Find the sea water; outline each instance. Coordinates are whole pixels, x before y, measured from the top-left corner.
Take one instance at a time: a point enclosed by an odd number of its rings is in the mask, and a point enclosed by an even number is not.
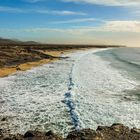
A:
[[[140,82],[140,54],[140,49],[134,48],[119,48],[115,49],[92,49],[84,51],[79,51],[65,55],[69,58],[50,63],[24,72],[19,72],[5,78],[0,78],[0,116],[8,118],[5,122],[0,122],[1,127],[6,130],[10,129],[11,133],[23,133],[29,129],[50,130],[66,135],[69,131],[82,129],[83,128],[89,128],[96,129],[98,125],[110,125],[113,123],[122,123],[130,127],[140,127],[140,92],[139,88]]]

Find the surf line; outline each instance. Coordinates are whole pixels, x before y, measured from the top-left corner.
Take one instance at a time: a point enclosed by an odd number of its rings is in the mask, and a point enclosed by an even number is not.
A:
[[[68,91],[64,94],[64,98],[65,97],[63,102],[67,105],[68,109],[72,122],[74,126],[74,129],[78,131],[78,129],[79,131],[81,127],[81,123],[77,113],[75,112],[76,104],[72,98],[72,90],[74,85],[72,77],[72,73],[74,65],[73,63],[69,76],[69,78]]]

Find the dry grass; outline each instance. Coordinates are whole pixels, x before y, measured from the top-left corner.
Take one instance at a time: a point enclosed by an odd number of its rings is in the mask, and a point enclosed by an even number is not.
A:
[[[39,66],[45,64],[56,61],[57,60],[59,59],[55,58],[52,58],[50,59],[44,59],[37,61],[32,62],[28,62],[21,64],[18,65],[18,67],[14,66],[16,67],[11,66],[11,67],[0,68],[0,77],[5,77],[16,72],[20,70],[21,71],[25,71],[31,69],[31,68]],[[39,51],[45,54],[47,54],[55,57],[59,57],[60,55],[69,53],[80,50],[86,50],[85,48],[83,49],[73,49],[67,50],[61,51],[63,50],[57,51],[48,51],[50,50]]]
[[[12,67],[14,66],[10,67],[0,68],[0,77],[4,77],[14,73],[20,70],[23,71],[29,70],[30,69],[34,67],[40,66],[41,65],[46,64],[50,62],[52,62],[57,60],[59,59],[54,58],[52,59],[44,59],[37,61],[33,62],[29,62],[18,65],[18,67]],[[48,54],[53,56],[58,57],[64,52],[62,51],[44,51],[45,54]]]

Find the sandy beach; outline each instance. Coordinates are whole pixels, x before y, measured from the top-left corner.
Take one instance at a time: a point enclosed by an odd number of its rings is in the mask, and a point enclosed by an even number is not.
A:
[[[18,71],[25,71],[30,69],[34,67],[41,66],[39,65],[47,64],[47,63],[55,61],[59,59],[60,58],[47,58],[49,59],[45,59],[37,60],[33,62],[27,62],[25,63],[12,66],[4,67],[0,68],[0,77],[4,77],[14,73]],[[44,53],[54,57],[60,57],[61,54],[65,52],[63,51],[44,51]]]
[[[56,50],[50,51],[51,50],[47,51],[49,50],[43,51],[40,52],[42,53],[53,57],[51,58],[44,59],[42,58],[41,60],[37,60],[32,62],[26,62],[21,64],[10,66],[6,67],[8,66],[1,67],[0,70],[0,77],[5,77],[12,74],[17,72],[20,71],[25,71],[30,69],[34,67],[41,66],[41,65],[56,61],[60,59],[61,59],[61,55],[64,54],[70,53],[76,51],[80,50],[84,50],[84,48],[80,48],[82,49],[74,49],[66,50],[62,50],[54,51]]]
[[[74,51],[90,49],[94,48],[98,48],[108,47],[106,46],[96,46],[76,45],[58,45],[38,46],[34,45],[28,46],[18,46],[14,45],[8,46],[5,45],[5,46],[0,45],[0,77],[5,77],[18,71],[25,71],[38,66],[52,62],[56,61],[57,60],[62,59],[60,55],[70,53]],[[52,47],[49,47],[50,46]]]

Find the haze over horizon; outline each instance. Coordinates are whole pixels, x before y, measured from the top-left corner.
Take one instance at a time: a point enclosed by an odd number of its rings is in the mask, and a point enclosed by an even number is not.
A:
[[[51,0],[13,0],[11,3],[11,0],[0,0],[0,20],[1,18],[0,27],[0,37],[8,38],[12,38],[21,40],[26,41],[32,40],[44,43],[55,43],[90,44],[113,44],[133,46],[140,46],[140,0]]]

